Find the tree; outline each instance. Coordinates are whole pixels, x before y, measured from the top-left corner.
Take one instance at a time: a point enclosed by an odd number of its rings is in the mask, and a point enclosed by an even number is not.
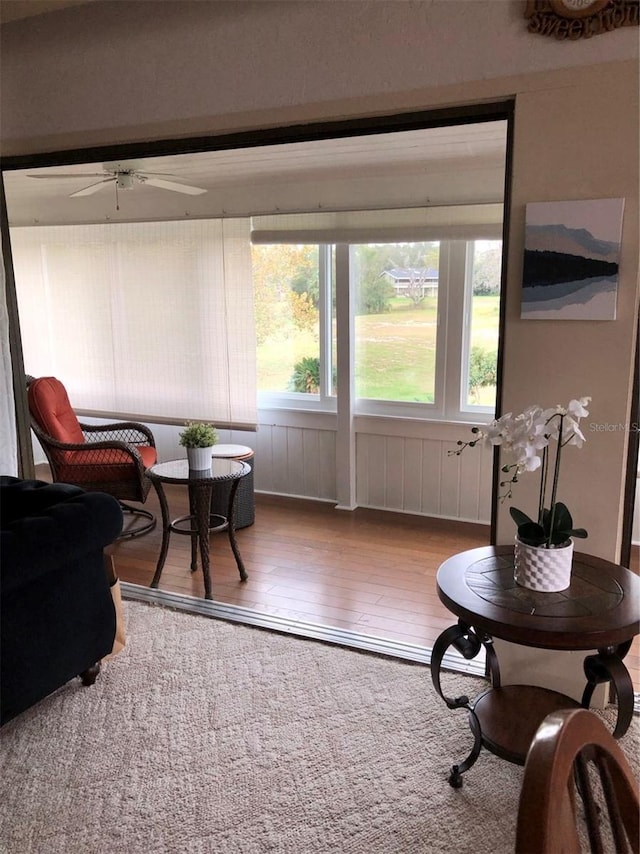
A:
[[[386,312],[390,310],[390,301],[394,293],[392,285],[384,275],[384,271],[391,268],[384,265],[387,261],[387,247],[373,244],[356,246],[355,254],[357,277],[359,284],[356,307],[356,314],[377,314]]]
[[[469,365],[468,387],[470,396],[477,401],[480,388],[489,386],[493,386],[497,384],[497,352],[485,350],[476,346],[471,349]]]
[[[502,245],[499,241],[489,248],[480,252],[476,252],[474,258],[473,281],[473,294],[477,296],[491,295],[500,294],[502,251]]]
[[[403,244],[400,255],[400,267],[406,271],[408,279],[408,285],[403,294],[417,307],[423,302],[426,296],[425,285],[430,278],[428,270],[438,270],[439,262],[439,243],[424,243]]]
[[[291,295],[301,293],[298,289],[305,282],[313,289],[313,270],[315,270],[316,296],[310,295],[311,302],[317,305],[317,282],[318,246],[278,245],[257,245],[252,247],[252,271],[253,275],[256,334],[258,344],[262,344],[269,338],[282,338],[291,334],[292,310]]]
[[[297,267],[298,271],[295,276],[291,279],[290,286],[292,291],[299,295],[306,294],[315,308],[317,309],[319,304],[319,282],[318,259],[318,250],[316,246],[302,246],[297,248]]]
[[[318,320],[318,311],[308,293],[304,292],[300,294],[292,290],[288,295],[291,317],[293,324],[296,329],[313,331],[317,328]]]

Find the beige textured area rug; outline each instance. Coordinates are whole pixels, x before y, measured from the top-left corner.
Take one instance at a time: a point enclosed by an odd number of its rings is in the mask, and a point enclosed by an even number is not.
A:
[[[138,603],[125,602],[128,647],[106,665],[94,687],[84,688],[75,680],[3,728],[0,792],[0,850],[6,854],[142,854],[146,852],[328,854],[499,853],[513,852],[517,803],[523,770],[483,752],[459,791],[447,784],[449,765],[465,756],[472,742],[464,711],[449,712],[433,690],[426,667]],[[452,673],[445,691],[474,694],[483,683],[477,678]]]

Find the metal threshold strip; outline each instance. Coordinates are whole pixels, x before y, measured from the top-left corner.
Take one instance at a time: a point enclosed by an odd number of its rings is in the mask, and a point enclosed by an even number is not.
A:
[[[121,582],[122,596],[129,599],[185,611],[193,614],[242,624],[377,654],[429,666],[431,659],[431,649],[420,646],[363,634],[354,631],[302,621],[297,621],[263,613],[240,606],[226,604],[197,597],[158,590],[126,582]],[[484,656],[468,661],[453,653],[446,653],[443,659],[443,668],[485,678]]]

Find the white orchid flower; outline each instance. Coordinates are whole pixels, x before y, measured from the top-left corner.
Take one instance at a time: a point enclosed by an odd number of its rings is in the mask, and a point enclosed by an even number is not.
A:
[[[585,397],[578,399],[571,399],[567,408],[568,414],[575,419],[579,419],[588,416],[589,413],[586,407],[590,403],[591,399],[590,397]]]
[[[493,421],[483,429],[472,428],[476,438],[466,443],[459,441],[460,450],[448,452],[459,454],[467,447],[480,443],[489,448],[501,445],[505,453],[511,454],[516,461],[502,465],[501,470],[510,476],[499,484],[505,489],[499,499],[504,500],[512,498],[512,488],[523,472],[541,470],[538,521],[533,524],[534,534],[528,529],[526,536],[533,540],[532,544],[550,548],[565,542],[568,537],[586,537],[588,533],[584,529],[572,527],[572,520],[567,507],[556,499],[562,447],[568,444],[581,448],[586,439],[579,426],[580,419],[589,414],[587,408],[591,400],[590,396],[571,400],[566,407],[559,405],[545,409],[537,405],[527,407],[523,412],[515,416],[510,412]],[[546,495],[549,483],[547,475],[551,470],[550,461],[553,456],[551,450],[546,451],[552,440],[556,440],[557,446],[550,491],[550,502],[546,504]],[[531,519],[515,508],[511,508],[513,517],[520,528],[523,517],[527,522],[527,526],[531,527]],[[542,509],[546,507],[552,508],[550,514]],[[560,508],[557,514],[555,508]]]
[[[575,423],[568,415],[564,427],[562,440],[564,444],[574,445],[579,448],[581,448],[586,440],[576,421]]]
[[[530,446],[526,446],[517,461],[519,468],[523,471],[536,471],[541,465],[541,459],[537,454],[534,448]]]
[[[491,447],[502,444],[503,439],[502,432],[503,428],[498,420],[494,420],[483,430],[479,431],[479,439],[484,447]]]

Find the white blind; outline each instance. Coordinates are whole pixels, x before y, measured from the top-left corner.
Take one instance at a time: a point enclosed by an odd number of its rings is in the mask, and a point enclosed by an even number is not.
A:
[[[500,239],[502,235],[503,204],[474,204],[379,210],[347,211],[328,211],[308,213],[256,216],[251,219],[251,242],[257,244],[293,243],[298,244],[321,243],[384,243],[454,239]]]
[[[73,407],[86,413],[111,413],[180,423],[188,419],[207,419],[221,426],[254,428],[256,420],[256,376],[252,278],[248,218],[239,219],[13,228],[11,235],[26,370],[30,375],[55,375],[66,385]]]

